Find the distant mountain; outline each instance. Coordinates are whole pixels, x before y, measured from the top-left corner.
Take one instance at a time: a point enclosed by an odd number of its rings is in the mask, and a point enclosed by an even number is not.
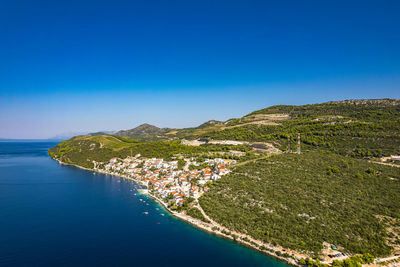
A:
[[[220,121],[214,120],[210,120],[198,126],[197,128],[203,128],[219,124],[221,124],[224,122]]]
[[[112,134],[116,132],[114,131],[101,131],[93,133],[87,131],[85,132],[70,132],[62,133],[48,139],[63,140],[69,139],[76,136],[84,135],[99,136],[97,135]]]
[[[86,135],[90,133],[88,132],[69,132],[65,133],[62,133],[48,139],[52,139],[63,140],[69,139],[75,136],[84,135]]]
[[[90,133],[87,135],[96,136],[105,135],[109,134],[113,134],[116,132],[114,131],[100,131],[98,132]]]
[[[141,139],[147,137],[161,133],[159,134],[165,133],[171,130],[170,128],[160,128],[156,126],[145,123],[135,128],[127,130],[122,130],[115,133],[116,136],[134,138]]]

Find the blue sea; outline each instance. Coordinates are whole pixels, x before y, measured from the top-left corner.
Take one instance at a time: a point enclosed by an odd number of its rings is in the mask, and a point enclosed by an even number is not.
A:
[[[161,206],[151,199],[138,193],[138,185],[131,181],[116,177],[98,174],[71,166],[62,166],[47,156],[47,149],[55,146],[57,142],[21,141],[0,141],[0,266],[221,266],[287,266],[286,264],[233,242],[202,231],[168,214]]]

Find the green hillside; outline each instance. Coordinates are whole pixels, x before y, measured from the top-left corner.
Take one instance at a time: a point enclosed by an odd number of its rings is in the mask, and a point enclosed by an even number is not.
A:
[[[400,238],[385,230],[393,225],[400,224],[400,169],[349,158],[327,152],[308,152],[300,155],[294,154],[283,154],[238,166],[233,173],[214,183],[209,192],[201,198],[201,205],[208,215],[228,228],[249,234],[255,238],[301,251],[312,251],[316,256],[321,249],[324,241],[344,247],[346,251],[354,253],[368,252],[380,256],[389,254],[393,245],[400,248]],[[396,237],[390,242],[385,242],[392,236]]]
[[[344,155],[349,155],[355,157],[377,157],[399,153],[400,141],[400,100],[375,100],[361,101],[351,102],[337,102],[300,106],[275,106],[260,110],[247,115],[242,118],[228,121],[224,129],[212,130],[197,136],[213,139],[220,139],[273,142],[283,150],[287,149],[289,135],[292,149],[295,147],[297,134],[301,133],[304,149],[311,150],[326,149]]]
[[[166,128],[161,128],[145,123],[146,124],[139,125],[139,126],[132,129],[126,130],[122,130],[115,133],[116,136],[131,138],[131,139],[144,140],[151,141],[163,139],[163,134],[170,131],[172,129]]]

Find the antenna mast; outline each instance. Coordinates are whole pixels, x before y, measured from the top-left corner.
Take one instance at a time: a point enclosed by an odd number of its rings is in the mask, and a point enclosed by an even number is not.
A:
[[[297,144],[297,154],[300,154],[301,152],[301,144],[300,133],[298,133]]]

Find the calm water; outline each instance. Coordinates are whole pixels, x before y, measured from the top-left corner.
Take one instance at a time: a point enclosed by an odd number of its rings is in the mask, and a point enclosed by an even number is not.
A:
[[[50,142],[0,142],[0,266],[86,266],[90,265],[105,266],[143,266],[288,266],[283,263],[230,241],[203,232],[169,215],[156,203],[150,199],[137,194],[137,185],[130,181],[106,175],[96,174],[73,167],[60,165],[47,156],[47,149],[57,144]],[[140,197],[146,202],[140,202]],[[145,210],[150,214],[144,215]]]

